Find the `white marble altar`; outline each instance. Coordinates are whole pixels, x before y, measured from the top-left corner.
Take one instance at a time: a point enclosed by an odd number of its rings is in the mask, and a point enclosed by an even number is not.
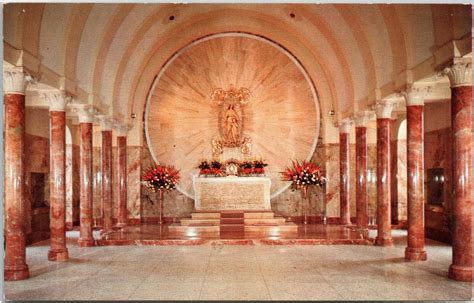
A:
[[[232,210],[271,210],[270,197],[270,191],[271,179],[267,177],[238,177],[234,176],[222,177],[197,177],[196,175],[193,179],[193,184],[195,195],[195,208],[199,211]]]

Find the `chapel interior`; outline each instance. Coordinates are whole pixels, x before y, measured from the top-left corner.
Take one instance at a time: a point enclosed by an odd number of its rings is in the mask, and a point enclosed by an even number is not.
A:
[[[472,5],[456,4],[300,4],[12,3],[3,5],[3,123],[4,299],[11,300],[471,300],[472,296],[472,208],[473,194],[472,140]],[[315,172],[297,179],[284,176],[296,166]],[[160,187],[154,187],[158,170],[167,178],[178,173],[179,177]]]

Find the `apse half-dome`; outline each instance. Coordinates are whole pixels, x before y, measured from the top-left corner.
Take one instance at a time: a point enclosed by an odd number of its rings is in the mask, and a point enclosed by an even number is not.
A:
[[[309,160],[314,152],[318,138],[320,121],[319,104],[315,89],[303,66],[284,48],[265,38],[243,33],[224,33],[210,36],[197,40],[175,53],[159,71],[148,96],[145,113],[145,129],[147,144],[156,163],[170,164],[180,169],[182,178],[178,190],[194,199],[192,176],[198,174],[199,160],[212,158],[212,139],[222,137],[221,126],[222,106],[212,101],[211,95],[216,89],[245,88],[251,93],[247,103],[240,106],[241,126],[241,136],[251,139],[252,156],[262,158],[269,164],[266,168],[266,173],[272,180],[271,190],[272,198],[288,188],[289,184],[280,180],[280,174],[294,159]]]

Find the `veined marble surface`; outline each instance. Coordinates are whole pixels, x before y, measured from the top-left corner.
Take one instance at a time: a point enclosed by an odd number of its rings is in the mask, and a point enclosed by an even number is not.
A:
[[[271,179],[267,177],[237,177],[233,176],[223,177],[199,177],[195,176],[192,178],[195,195],[195,204],[196,210],[270,210],[270,193]]]

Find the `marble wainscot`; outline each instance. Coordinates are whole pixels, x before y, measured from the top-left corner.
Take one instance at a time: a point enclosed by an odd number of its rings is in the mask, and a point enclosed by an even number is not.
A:
[[[270,197],[270,190],[271,182],[270,178],[264,177],[238,177],[234,176],[222,177],[203,177],[193,176],[193,184],[195,195],[195,207],[197,211],[211,211],[234,210],[271,210]]]

